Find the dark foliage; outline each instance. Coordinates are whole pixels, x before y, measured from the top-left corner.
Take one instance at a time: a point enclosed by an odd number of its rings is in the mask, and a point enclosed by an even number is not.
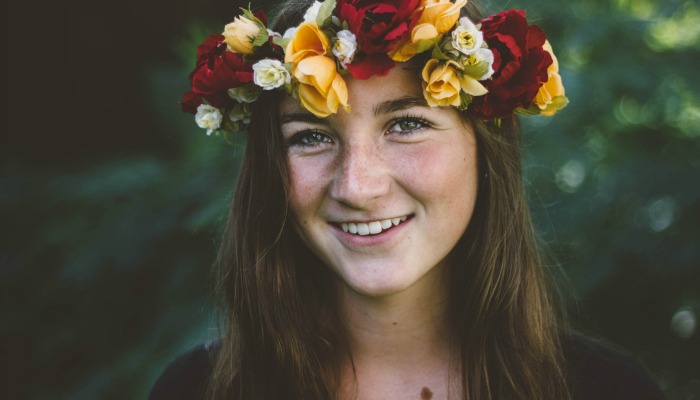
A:
[[[232,188],[243,143],[232,147],[219,138],[208,138],[176,104],[186,89],[195,44],[222,26],[238,9],[232,2],[122,2],[105,5],[80,0],[46,6],[21,1],[2,5],[2,143],[0,147],[0,336],[0,398],[142,399],[169,360],[179,353],[214,336],[208,280],[219,229]],[[533,211],[544,244],[565,272],[562,284],[578,327],[622,345],[644,360],[671,400],[700,397],[700,335],[697,328],[700,305],[700,85],[696,75],[700,50],[700,5],[688,0],[577,0],[564,3],[519,0],[507,2],[489,1],[491,13],[508,7],[527,9],[528,19],[542,25],[558,55],[570,105],[553,118],[525,118],[526,172]]]

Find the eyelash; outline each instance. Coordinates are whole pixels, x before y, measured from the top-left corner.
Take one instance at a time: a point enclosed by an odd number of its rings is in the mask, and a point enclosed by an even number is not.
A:
[[[388,125],[389,127],[386,133],[395,133],[399,135],[412,135],[432,126],[432,124],[424,119],[416,115],[409,114],[404,116],[393,119]],[[315,129],[306,129],[294,135],[288,142],[288,147],[295,146],[301,146],[309,148],[313,148],[321,145],[324,143],[332,143],[333,139],[328,134],[321,130]],[[392,130],[392,128],[403,123],[416,123],[420,126],[411,129],[401,130]],[[309,141],[313,137],[313,141]]]
[[[424,129],[429,128],[433,125],[424,119],[416,115],[409,114],[395,119],[390,122],[389,126],[388,133],[394,132],[400,135],[409,135],[417,133]],[[393,127],[403,123],[416,123],[420,126],[410,129],[404,130],[392,130]]]
[[[288,147],[295,146],[300,146],[307,147],[311,148],[319,146],[323,143],[331,143],[332,139],[324,132],[320,130],[314,129],[306,129],[298,133],[291,137],[288,143]],[[314,142],[310,141],[311,137],[315,137]]]

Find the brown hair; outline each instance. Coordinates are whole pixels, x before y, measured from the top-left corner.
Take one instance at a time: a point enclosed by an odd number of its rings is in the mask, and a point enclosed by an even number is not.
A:
[[[222,336],[217,349],[208,392],[210,398],[260,399],[277,398],[328,400],[335,398],[340,383],[340,360],[349,356],[343,332],[339,331],[329,271],[298,238],[289,217],[289,181],[278,117],[279,94],[266,92],[254,106],[242,169],[217,261],[215,290],[220,301]],[[488,124],[466,115],[476,132],[479,170],[481,174],[474,213],[466,232],[450,255],[449,319],[461,348],[464,399],[569,399],[559,338],[562,324],[539,255],[524,193],[520,148],[520,130],[515,117]],[[273,28],[280,32],[299,22],[311,1],[286,1]],[[463,11],[474,21],[480,18],[472,0]]]

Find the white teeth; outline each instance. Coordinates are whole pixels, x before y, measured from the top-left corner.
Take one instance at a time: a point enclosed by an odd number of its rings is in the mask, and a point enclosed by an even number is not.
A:
[[[375,221],[368,224],[370,234],[376,234],[381,232],[382,231],[382,227],[381,222],[379,222]]]
[[[402,222],[407,220],[407,215],[402,217],[392,218],[379,221],[374,221],[366,223],[341,223],[340,225],[343,231],[364,236],[372,234],[372,235],[380,233],[384,230],[386,230],[398,225]]]
[[[357,226],[357,233],[360,235],[368,235],[370,232],[369,227],[367,223],[358,223]]]

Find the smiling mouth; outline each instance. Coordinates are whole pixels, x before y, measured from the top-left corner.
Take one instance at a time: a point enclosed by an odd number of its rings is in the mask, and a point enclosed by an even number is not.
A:
[[[407,220],[409,216],[400,217],[364,223],[341,223],[339,224],[343,231],[345,232],[362,236],[379,234],[396,226]]]

